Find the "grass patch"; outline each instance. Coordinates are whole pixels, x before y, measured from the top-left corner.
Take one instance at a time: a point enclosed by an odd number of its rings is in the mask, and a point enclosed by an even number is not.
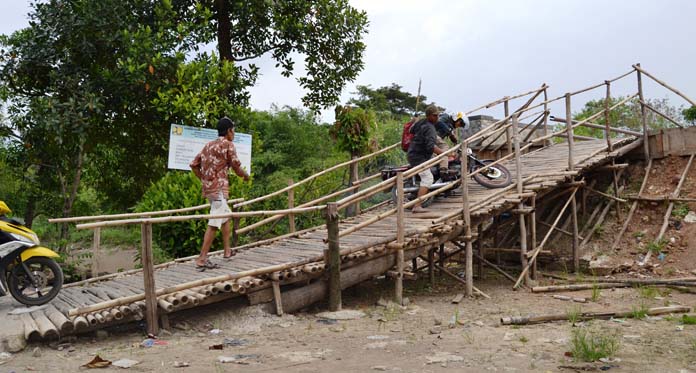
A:
[[[672,216],[681,220],[687,215],[689,211],[689,207],[687,203],[679,202],[675,203],[675,204],[671,214]]]
[[[619,349],[620,345],[618,337],[612,334],[605,334],[600,332],[588,331],[584,329],[572,329],[571,351],[575,360],[589,362],[597,361],[601,358],[606,358],[614,356]]]
[[[646,304],[642,303],[638,306],[633,306],[632,309],[632,314],[633,318],[638,319],[644,319],[647,315],[648,308]]]
[[[645,236],[645,232],[643,231],[637,231],[632,234],[634,238],[641,238]]]
[[[696,325],[696,316],[690,316],[685,314],[685,315],[682,316],[681,323],[685,325]]]
[[[650,252],[654,254],[658,254],[663,250],[666,245],[668,241],[664,239],[661,239],[661,240],[649,243],[646,248],[646,252]]]
[[[601,296],[601,291],[597,283],[593,283],[592,288],[591,299],[593,302],[597,302]]]
[[[573,325],[579,321],[582,313],[582,308],[579,306],[574,306],[569,309],[566,312],[568,320]]]
[[[660,294],[659,290],[655,287],[651,286],[639,286],[636,288],[641,298],[648,299],[653,299],[658,296],[660,295]]]

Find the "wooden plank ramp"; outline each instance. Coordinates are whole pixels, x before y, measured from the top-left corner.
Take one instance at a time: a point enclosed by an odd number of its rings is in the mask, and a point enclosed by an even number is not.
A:
[[[254,275],[204,285],[159,296],[158,303],[160,315],[244,295],[248,296],[250,304],[272,301],[272,284],[301,286],[323,275],[327,233],[324,226],[307,232],[240,251],[228,261],[217,255],[212,259],[220,268],[198,272],[193,261],[174,262],[155,271],[155,283],[158,290],[193,281],[254,270]],[[136,301],[85,314],[69,316],[71,310],[144,293],[142,271],[118,276],[106,277],[90,283],[65,287],[46,309],[31,313],[31,318],[40,332],[33,333],[30,325],[24,327],[33,338],[48,338],[93,330],[119,323],[143,319],[145,310],[145,301]],[[590,168],[608,163],[615,156],[601,150],[606,148],[606,141],[601,139],[575,142],[574,157],[577,166],[568,174],[568,148],[566,144],[552,145],[522,156],[522,179],[539,174],[525,184],[525,191],[548,192]],[[403,247],[413,257],[423,250],[455,238],[461,234],[463,224],[461,220],[462,197],[453,191],[449,196],[436,198],[426,214],[406,214],[406,241]],[[340,238],[343,268],[358,267],[381,257],[394,254],[386,246],[396,240],[396,214]],[[472,181],[468,185],[473,226],[493,212],[515,208],[520,199],[514,187],[503,193],[498,189],[487,189]],[[391,207],[387,206],[340,222],[339,227],[341,231],[368,219]],[[503,162],[514,178],[518,177],[514,161]],[[616,141],[615,150],[627,145],[635,139],[629,138]],[[436,221],[447,215],[453,215],[444,221]]]

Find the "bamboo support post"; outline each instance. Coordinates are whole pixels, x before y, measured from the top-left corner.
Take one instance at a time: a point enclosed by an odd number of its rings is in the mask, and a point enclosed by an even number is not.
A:
[[[516,173],[516,182],[518,195],[524,191],[523,179],[522,181],[523,172],[521,162],[521,156],[519,140],[519,130],[518,132],[519,125],[516,113],[512,116],[513,130],[513,136],[515,157]],[[527,236],[526,219],[523,214],[518,214],[518,223],[520,231],[519,242],[520,240],[520,260],[523,268],[527,266]],[[525,210],[524,202],[520,202],[518,205],[518,210]],[[524,283],[528,286],[530,279],[528,273],[524,278]]]
[[[533,263],[540,252],[548,240],[551,234],[563,215],[568,206],[575,198],[578,187],[575,187],[571,195],[562,208],[554,222],[542,241],[533,252],[526,267],[524,267],[522,272],[518,278],[512,289],[518,288],[523,279],[527,271],[529,271],[530,267],[529,263]]]
[[[292,188],[288,190],[288,209],[291,210],[293,209],[295,204],[294,199],[294,188]],[[295,224],[295,217],[293,213],[288,214],[289,229],[289,233],[294,233],[296,229]],[[292,179],[288,179],[288,185],[291,187],[294,183]]]
[[[282,300],[280,286],[278,281],[272,281],[273,296],[276,310],[276,314],[279,316],[282,316],[284,312],[283,313]]]
[[[452,278],[468,287],[470,285],[474,292],[479,295],[487,299],[491,299],[491,297],[474,286],[472,285],[474,284],[467,285],[467,282],[455,274],[451,272],[444,267],[438,265],[434,265],[441,271],[445,274]]]
[[[146,307],[146,314],[147,332],[153,335],[157,335],[159,331],[157,306],[158,301],[155,289],[156,289],[153,265],[152,238],[152,224],[144,222],[141,226],[141,241],[142,245],[141,258],[142,265]]]
[[[435,249],[431,248],[429,249],[428,250],[428,255],[427,259],[428,265],[428,271],[431,293],[435,286],[434,261],[434,250]]]
[[[95,277],[99,276],[99,267],[98,258],[100,250],[100,246],[101,228],[93,228],[92,263],[92,276]]]
[[[536,249],[536,241],[537,237],[536,224],[536,195],[531,198],[531,204],[532,211],[529,217],[529,222],[531,232],[530,233],[530,244],[531,242],[530,248],[532,252]],[[537,277],[537,263],[535,260],[532,265],[531,272],[531,278],[536,281]]]
[[[328,248],[324,250],[324,255],[328,270],[329,298],[329,311],[337,311],[341,309],[341,294],[340,271],[341,271],[340,260],[339,234],[338,227],[338,203],[328,203],[325,213],[327,230]]]
[[[485,257],[484,248],[483,249],[482,239],[476,239],[475,243],[476,245],[475,250],[471,253],[475,252],[479,254],[479,257]],[[484,280],[484,274],[483,263],[481,260],[477,260],[477,273],[479,281]],[[483,227],[483,223],[477,224],[476,237],[482,237]]]
[[[579,272],[579,264],[578,235],[577,208],[577,203],[573,192],[573,197],[571,203],[571,212],[573,240],[572,241],[573,265],[573,269],[576,273]],[[571,97],[568,92],[565,97],[566,113],[566,119],[567,117],[566,125],[568,140],[569,157],[568,159],[569,171],[574,170],[575,166],[573,155],[574,151],[573,128],[571,113]]]
[[[359,179],[359,163],[356,161],[355,163],[351,163],[349,167],[349,186],[354,186]],[[360,201],[356,201],[356,202],[348,206],[346,212],[346,216],[349,217],[356,216],[360,214]],[[352,159],[355,160],[358,156],[353,156]]]
[[[397,196],[396,200],[397,216],[397,233],[396,240],[397,244],[402,245],[405,240],[404,202],[404,181],[402,172],[397,172],[396,183]],[[403,286],[404,264],[404,251],[402,247],[397,250],[397,258],[396,262],[397,268],[397,275],[395,279],[395,300],[398,305],[403,305]]]
[[[650,159],[649,144],[648,138],[649,138],[648,128],[647,121],[646,108],[644,104],[643,105],[644,99],[642,84],[642,77],[641,73],[640,64],[633,65],[635,66],[637,73],[637,82],[638,88],[639,102],[641,102],[641,117],[643,133],[643,137],[644,153],[645,159]]]
[[[509,126],[506,130],[505,135],[506,133],[506,138],[507,154],[511,154],[513,150],[512,149],[512,130]],[[510,115],[509,112],[509,100],[506,99],[504,102],[504,114],[506,118]]]
[[[468,182],[469,178],[468,155],[468,142],[465,140],[462,144],[462,150],[460,154],[461,172],[461,178],[460,182],[462,190],[462,217],[465,227],[465,243],[466,247],[465,252],[465,273],[466,277],[465,286],[465,292],[466,296],[471,297],[473,294],[473,256],[472,239],[471,218],[469,202],[469,197]],[[507,100],[504,105],[507,109]]]
[[[610,250],[614,250],[618,245],[623,235],[627,229],[629,224],[638,205],[638,201],[634,201],[630,208],[627,216],[624,222],[620,231],[611,245]],[[640,188],[638,194],[639,197],[643,192],[647,184],[652,165],[652,159],[649,159],[648,164],[645,170],[645,174]]]

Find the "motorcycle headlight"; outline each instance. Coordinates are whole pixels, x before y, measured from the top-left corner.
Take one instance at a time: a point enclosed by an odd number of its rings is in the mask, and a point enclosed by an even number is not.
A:
[[[31,234],[31,239],[19,234],[14,233],[10,233],[12,237],[19,241],[29,243],[39,244],[40,242],[38,236],[35,235],[37,234]]]

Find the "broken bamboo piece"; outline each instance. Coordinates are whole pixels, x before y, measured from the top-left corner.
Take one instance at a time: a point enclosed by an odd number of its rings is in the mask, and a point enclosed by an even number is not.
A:
[[[569,314],[561,314],[534,316],[523,316],[501,317],[501,325],[525,325],[542,323],[554,321],[563,321],[569,319]],[[580,321],[595,319],[626,318],[631,318],[635,317],[635,311],[629,311],[601,312],[583,312],[577,315],[577,320]],[[674,313],[685,313],[690,312],[691,308],[684,306],[670,306],[668,307],[661,307],[651,308],[646,311],[646,314],[651,316]]]

